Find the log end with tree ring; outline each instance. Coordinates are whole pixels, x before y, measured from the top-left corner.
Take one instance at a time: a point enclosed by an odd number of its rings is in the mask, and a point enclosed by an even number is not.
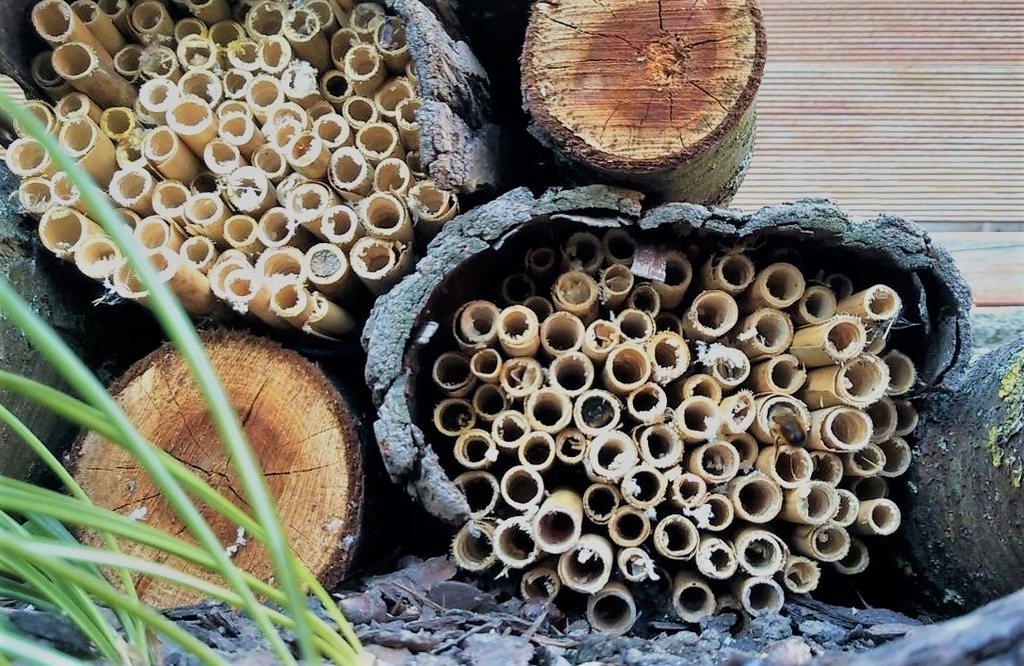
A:
[[[294,551],[328,588],[335,584],[346,571],[358,546],[363,515],[363,458],[355,423],[339,393],[315,365],[266,341],[230,333],[214,332],[202,335],[205,348],[238,414],[269,484]],[[189,466],[215,488],[230,497],[242,492],[198,389],[183,359],[167,346],[140,361],[112,387],[112,391],[146,438]],[[75,477],[97,505],[142,517],[149,526],[178,534],[184,527],[148,477],[126,451],[90,432],[82,437],[72,458]],[[272,575],[267,554],[251,536],[239,532],[234,524],[209,510],[202,511],[225,547],[234,550],[233,561],[261,579]],[[195,594],[151,578],[136,582],[143,601],[158,608],[195,602]],[[133,546],[130,553],[153,558],[153,551]],[[88,543],[99,544],[94,535],[81,535]],[[183,570],[204,576],[181,562]]]
[[[534,5],[521,60],[523,97],[533,120],[531,131],[577,171],[602,180],[612,178],[644,190],[657,200],[681,200],[718,205],[728,201],[741,181],[752,146],[755,119],[752,101],[762,78],[766,45],[760,10],[749,0],[714,0],[696,5],[682,0],[609,1],[569,0]]]

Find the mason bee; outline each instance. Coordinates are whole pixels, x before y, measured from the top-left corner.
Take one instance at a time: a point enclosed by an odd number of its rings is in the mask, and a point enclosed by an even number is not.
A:
[[[777,445],[788,444],[794,446],[805,446],[807,434],[799,415],[789,404],[776,404],[770,410],[768,416],[769,430]]]

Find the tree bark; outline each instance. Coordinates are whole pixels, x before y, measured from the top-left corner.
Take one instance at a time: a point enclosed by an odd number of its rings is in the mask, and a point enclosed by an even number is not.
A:
[[[343,398],[319,368],[295,353],[255,337],[215,331],[203,335],[205,347],[243,424],[279,508],[285,529],[296,554],[327,588],[336,584],[346,572],[361,541],[364,504],[364,459],[356,424]],[[117,399],[145,437],[181,461],[242,508],[247,508],[237,479],[208,414],[208,410],[181,357],[166,345],[135,365],[111,388]],[[71,458],[75,477],[96,504],[135,517],[172,534],[182,534],[184,527],[137,463],[122,449],[92,433],[84,434]],[[265,551],[228,521],[204,507],[200,508],[226,548],[236,546],[235,563],[264,580],[273,574]],[[156,580],[138,580],[140,596],[146,603],[163,608],[196,602],[194,593]],[[136,545],[128,550],[146,558],[163,557]],[[193,566],[177,563],[189,573],[200,574]],[[83,535],[87,541],[95,541],[95,535]]]
[[[753,101],[764,67],[766,44],[760,11],[753,0],[713,0],[695,4],[678,0],[563,0],[556,3],[535,3],[526,34],[522,60],[522,86],[525,103],[533,119],[531,133],[550,147],[578,174],[640,189],[657,201],[687,201],[709,205],[725,205],[741,183],[754,142],[755,115]]]

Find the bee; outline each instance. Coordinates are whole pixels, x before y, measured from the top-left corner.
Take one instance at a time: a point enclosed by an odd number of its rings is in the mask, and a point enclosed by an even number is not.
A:
[[[785,404],[777,404],[770,408],[767,419],[769,426],[769,430],[777,445],[788,444],[794,446],[805,446],[807,434],[802,421],[792,406]]]

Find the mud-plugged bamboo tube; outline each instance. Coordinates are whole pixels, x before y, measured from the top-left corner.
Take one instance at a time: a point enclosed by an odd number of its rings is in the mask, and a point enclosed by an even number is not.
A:
[[[356,94],[369,97],[381,86],[387,75],[387,69],[378,51],[371,44],[359,44],[350,48],[345,54],[342,70]]]
[[[739,294],[747,288],[754,280],[757,274],[752,260],[741,252],[729,252],[725,254],[711,257],[701,266],[699,277],[701,286],[708,290],[720,290],[734,296]]]
[[[748,431],[764,444],[784,444],[789,443],[803,445],[810,426],[810,414],[806,404],[794,397],[786,395],[765,395],[755,398],[757,416]]]
[[[835,315],[837,308],[837,301],[836,294],[829,287],[822,285],[808,285],[803,294],[789,309],[794,322],[799,326],[817,325],[826,322]]]
[[[38,229],[39,237],[44,247],[60,259],[73,261],[74,256],[84,241],[91,237],[104,235],[102,229],[94,222],[79,211],[67,207],[57,206],[49,209],[41,218]]]
[[[652,466],[644,464],[638,464],[627,472],[622,478],[620,484],[623,499],[629,505],[646,510],[656,506],[665,500],[668,487],[668,483],[664,474]]]
[[[565,587],[583,593],[592,594],[598,591],[608,583],[614,562],[612,544],[604,537],[594,534],[583,534],[573,547],[561,554],[558,560],[557,571]]]
[[[584,323],[589,324],[597,317],[599,302],[599,289],[597,283],[590,276],[583,272],[574,270],[564,273],[557,278],[551,290],[553,302],[557,310],[569,312],[580,318]]]
[[[560,554],[571,549],[581,537],[583,521],[583,505],[581,497],[574,491],[567,489],[560,489],[553,492],[543,502],[532,519],[532,525],[534,537],[540,549],[545,553]]]
[[[164,177],[173,180],[184,182],[189,182],[199,173],[201,166],[199,158],[170,127],[159,127],[147,133],[143,145],[143,153],[147,161]]]
[[[781,354],[769,359],[753,365],[748,380],[749,387],[757,393],[771,393],[792,395],[803,386],[806,380],[807,374],[798,358],[790,354]]]
[[[86,276],[98,281],[104,281],[109,279],[122,261],[121,253],[115,242],[107,236],[101,235],[93,235],[85,238],[74,253],[74,261],[79,270]]]
[[[461,569],[472,572],[484,571],[492,566],[497,560],[494,548],[494,525],[485,521],[469,521],[461,527],[453,539],[451,550],[454,562]]]
[[[871,439],[873,429],[871,420],[864,411],[846,406],[837,406],[810,412],[810,427],[808,431],[807,444],[809,448],[837,453],[853,452],[865,448]]]
[[[621,405],[617,398],[609,392],[601,389],[589,389],[578,397],[574,405],[573,416],[574,424],[583,434],[591,437],[606,433],[618,426],[621,418]]]
[[[155,184],[153,176],[147,171],[139,169],[137,170],[119,170],[114,173],[109,185],[109,192],[112,198],[119,206],[130,209],[142,216],[148,216],[153,214],[152,200]]]
[[[526,399],[524,405],[524,412],[532,429],[552,434],[556,434],[570,424],[572,420],[573,405],[569,396],[553,388],[545,387],[531,393]]]
[[[438,402],[433,411],[433,424],[440,433],[449,437],[456,438],[466,431],[473,428],[475,424],[475,416],[470,401],[460,398],[447,398]]]
[[[794,336],[793,324],[788,316],[782,311],[771,308],[758,308],[741,320],[737,328],[736,339],[740,350],[754,361],[776,356],[789,348]]]
[[[722,415],[724,432],[728,435],[737,435],[746,432],[757,416],[757,408],[753,392],[745,389],[723,399],[720,404],[720,410]]]
[[[634,286],[634,275],[626,264],[613,264],[601,271],[599,285],[602,300],[609,309],[616,310],[622,306]]]
[[[585,463],[588,473],[594,476],[595,480],[606,481],[617,481],[623,478],[639,461],[639,454],[633,441],[625,433],[615,430],[598,433],[592,440],[588,448]],[[577,404],[578,411],[580,400]]]
[[[23,179],[40,177],[49,179],[57,170],[55,164],[43,146],[30,136],[16,139],[8,146],[5,156],[5,162],[12,173]]]
[[[782,490],[777,482],[763,473],[755,472],[751,474],[736,477],[729,484],[727,490],[728,496],[734,508],[736,517],[753,524],[764,524],[776,518],[783,508],[784,498]]]
[[[706,581],[693,573],[684,570],[676,574],[672,584],[671,599],[673,608],[680,619],[685,622],[692,623],[697,623],[715,613],[716,601],[715,595]]]
[[[581,463],[585,457],[588,440],[577,428],[567,428],[559,432],[555,437],[555,452],[556,460],[566,465],[575,465]]]
[[[652,382],[647,382],[629,393],[626,399],[626,411],[635,421],[642,425],[652,425],[664,422],[667,414],[671,415],[668,406],[668,399],[663,389],[658,385]]]
[[[497,321],[497,335],[498,341],[505,353],[513,357],[534,355],[540,347],[540,325],[534,312],[522,305],[513,305],[504,309],[499,313]]]
[[[650,535],[652,530],[651,521],[646,512],[635,507],[626,505],[622,505],[614,510],[607,524],[608,534],[612,542],[621,547],[640,546]]]
[[[840,457],[835,453],[822,450],[811,450],[810,453],[814,467],[811,476],[812,480],[825,482],[835,487],[837,487],[842,480],[844,472],[842,461]]]
[[[695,563],[698,571],[708,578],[716,580],[726,580],[736,573],[738,566],[738,559],[732,544],[722,538],[711,536],[703,536],[700,541],[695,554]]]
[[[54,201],[54,197],[50,179],[36,176],[25,179],[18,186],[18,201],[23,210],[30,215],[38,219],[50,208]]]
[[[198,315],[210,314],[216,310],[218,302],[210,288],[209,282],[206,276],[182,260],[176,252],[167,247],[160,247],[151,251],[149,256],[155,267],[160,280],[166,283],[175,294],[188,312]]]
[[[133,233],[140,245],[147,249],[154,249],[165,247],[174,251],[178,251],[185,238],[184,234],[175,226],[163,219],[156,216],[150,216],[140,220]]]
[[[167,125],[180,137],[195,155],[202,155],[207,143],[217,136],[217,120],[211,108],[199,97],[185,95],[166,114]]]
[[[670,514],[658,521],[654,528],[652,538],[653,547],[658,554],[666,559],[678,561],[688,560],[694,556],[700,540],[699,532],[691,520],[679,514]]]
[[[548,382],[554,388],[570,398],[576,398],[592,387],[595,377],[595,370],[592,362],[587,356],[580,352],[571,352],[557,356],[548,367]]]
[[[469,506],[471,518],[478,520],[490,515],[494,510],[500,498],[499,481],[493,474],[480,470],[471,470],[461,474],[454,479],[453,483],[462,493],[465,497]]]
[[[500,521],[494,530],[494,540],[495,552],[499,561],[508,567],[519,569],[524,568],[535,562],[541,553],[532,533],[530,520],[522,516],[517,516]]]
[[[457,462],[463,467],[470,470],[489,469],[498,458],[498,451],[497,447],[486,430],[475,428],[464,432],[457,439],[453,448],[453,454]]]
[[[762,449],[756,462],[756,468],[784,489],[792,489],[797,488],[810,482],[813,469],[813,462],[807,450],[799,447],[787,445],[769,446]]]
[[[917,374],[913,361],[905,354],[896,350],[891,350],[881,358],[889,368],[890,376],[889,384],[885,393],[890,396],[900,396],[909,392],[916,382]]]
[[[320,72],[326,71],[331,64],[330,55],[330,45],[319,16],[305,7],[294,7],[286,13],[282,34],[287,39],[296,55],[309,63]]]
[[[785,566],[788,549],[780,538],[772,532],[764,529],[753,527],[749,527],[739,530],[733,537],[732,542],[737,555],[740,568],[745,573],[755,577],[772,577]]]
[[[656,580],[660,578],[655,568],[655,562],[649,553],[640,547],[627,547],[619,550],[616,556],[616,564],[620,574],[625,580],[632,582],[642,582],[648,580]]]
[[[707,290],[697,295],[682,317],[682,325],[687,338],[708,341],[715,340],[725,335],[737,324],[739,316],[739,309],[734,298],[723,290]]]
[[[633,344],[621,344],[612,349],[606,359],[601,377],[606,388],[616,395],[626,395],[638,389],[648,382],[651,372],[651,363],[641,346]]]
[[[637,441],[641,458],[644,462],[657,469],[667,469],[677,465],[681,462],[684,451],[683,441],[676,429],[670,424],[656,424],[644,428],[640,431]]]
[[[830,520],[835,524],[844,527],[849,527],[856,521],[859,514],[860,504],[860,499],[851,491],[846,489],[836,488],[835,492],[837,500],[837,508]]]
[[[555,566],[554,561],[550,563],[542,563],[526,571],[521,578],[519,588],[521,598],[525,601],[536,601],[544,603],[551,603],[558,595],[562,587],[562,583]]]
[[[739,468],[739,453],[725,441],[719,440],[701,445],[688,454],[686,467],[692,473],[696,474],[702,478],[710,485],[728,482],[738,474]]]
[[[512,409],[506,409],[494,417],[491,426],[491,435],[499,449],[514,452],[526,442],[530,432],[529,425],[524,414]]]
[[[678,474],[671,479],[668,494],[668,499],[671,504],[682,509],[695,509],[704,503],[708,495],[707,483],[698,475],[687,472]],[[672,476],[671,471],[679,470],[671,470],[666,476],[668,478]]]
[[[306,251],[303,261],[303,274],[312,286],[330,298],[341,299],[353,296],[358,290],[358,281],[351,269],[347,257],[342,249],[329,243],[319,243],[311,247]]]
[[[809,481],[795,488],[784,490],[784,506],[778,517],[788,522],[809,525],[819,525],[830,521],[838,509],[838,498],[834,488],[827,483],[820,481]]]
[[[837,306],[837,311],[857,316],[866,321],[877,323],[891,321],[899,315],[902,307],[902,301],[898,293],[893,289],[883,284],[877,284],[869,288],[841,299]]]
[[[674,415],[674,423],[684,441],[689,443],[709,441],[715,439],[723,421],[719,405],[711,399],[701,396],[694,396],[684,400],[676,407]]]
[[[626,586],[619,582],[610,582],[600,590],[590,596],[587,601],[586,617],[591,627],[599,633],[611,636],[617,636],[627,633],[633,626],[637,620],[638,614],[635,601],[632,594]]]
[[[42,0],[34,5],[31,14],[32,25],[38,35],[42,38],[55,50],[62,45],[72,42],[78,42],[90,47],[105,64],[112,64],[111,53],[97,35],[87,27],[78,14],[63,0]]]
[[[653,336],[656,330],[654,319],[649,313],[631,306],[622,310],[614,319],[627,342],[639,344],[646,344]],[[636,288],[631,295],[636,293]]]
[[[349,201],[358,200],[371,193],[374,173],[373,167],[355,147],[345,146],[335,151],[331,157],[328,174],[330,182],[343,198]]]
[[[690,363],[690,352],[685,339],[676,333],[663,331],[654,334],[645,346],[646,354],[652,362],[651,380],[659,384],[664,385],[681,377],[688,370]]]
[[[582,503],[584,512],[588,520],[599,525],[606,525],[621,504],[621,494],[616,486],[603,483],[593,483],[587,487],[582,496]]]
[[[840,454],[844,468],[844,472],[847,477],[872,477],[880,474],[884,467],[886,462],[885,454],[880,446],[872,443],[854,452]]]
[[[860,534],[867,535],[886,536],[892,534],[899,528],[901,521],[901,513],[899,508],[892,500],[885,498],[874,499],[861,501],[856,521],[850,527],[851,531]]]
[[[800,555],[788,554],[781,576],[782,582],[785,589],[796,594],[806,594],[817,588],[820,578],[820,568],[814,560]]]
[[[733,592],[744,610],[752,617],[757,617],[768,614],[776,613],[782,609],[785,599],[784,592],[780,584],[768,577],[751,577],[736,581],[733,585]]]
[[[180,255],[184,261],[206,275],[215,263],[220,254],[211,239],[201,236],[194,236],[184,240],[178,250]]]
[[[64,123],[61,128],[58,137],[61,145],[96,182],[102,186],[107,187],[117,167],[115,149],[111,140],[101,132],[98,126],[90,119],[84,118]]]
[[[802,554],[822,562],[835,562],[846,556],[850,548],[851,539],[849,533],[842,527],[828,523],[816,526],[803,525],[794,528],[789,544],[797,551]]]
[[[741,307],[747,312],[754,311],[761,308],[772,308],[780,310],[790,307],[802,297],[806,288],[805,280],[799,268],[789,263],[783,262],[778,262],[769,265],[759,271],[743,295],[739,299]]]
[[[799,394],[806,404],[815,409],[845,404],[857,408],[864,408],[881,398],[889,385],[889,370],[887,365],[875,355],[863,354],[839,366],[817,368],[809,372],[806,386]]]
[[[851,360],[863,352],[867,339],[865,326],[855,317],[848,315],[837,315],[822,323],[803,327],[795,332],[789,353],[796,357],[808,367],[830,366]]]
[[[581,320],[573,314],[562,311],[556,311],[546,318],[540,325],[540,339],[541,347],[549,357],[556,357],[565,353],[577,351],[582,347],[585,330],[585,326]]]

